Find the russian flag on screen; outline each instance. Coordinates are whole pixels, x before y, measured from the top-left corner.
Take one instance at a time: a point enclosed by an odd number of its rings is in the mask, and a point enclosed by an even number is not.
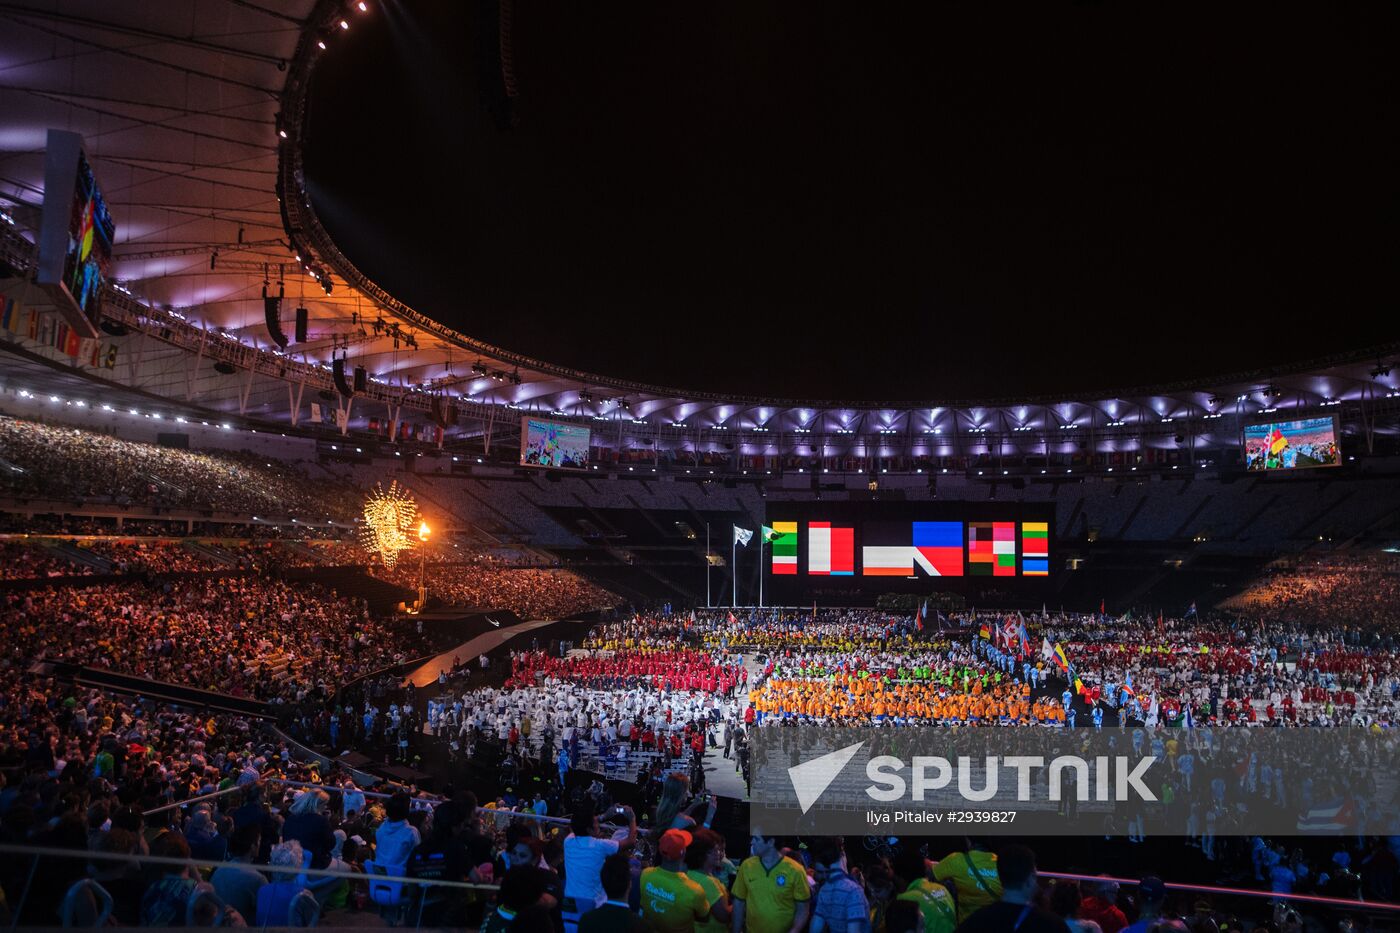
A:
[[[961,576],[963,572],[963,548],[962,543],[963,527],[961,522],[912,522],[913,547],[926,559],[925,569],[936,576]]]

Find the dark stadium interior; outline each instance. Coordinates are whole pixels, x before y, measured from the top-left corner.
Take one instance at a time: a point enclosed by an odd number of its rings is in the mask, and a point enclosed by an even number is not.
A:
[[[1396,231],[1388,10],[1230,7],[1177,15],[1084,3],[1031,9],[606,5],[402,0],[17,1],[0,8],[0,926],[475,928],[497,933],[1002,933],[1350,933],[1400,930],[1400,332],[1387,302]]]
[[[385,8],[389,28],[354,33],[314,74],[307,139],[307,181],[317,210],[352,260],[411,303],[489,342],[578,369],[689,389],[797,398],[903,399],[1037,396],[1193,379],[1301,360],[1356,346],[1348,321],[1375,321],[1377,342],[1400,335],[1387,313],[1386,257],[1393,251],[1395,129],[1386,114],[1385,11],[1215,9],[1210,27],[1082,8],[1007,16],[981,8],[913,5],[871,14],[826,2],[790,14],[722,5],[707,25],[655,3],[532,4],[513,11],[514,123],[502,130],[483,58],[468,54],[492,28],[491,4],[403,2]],[[654,335],[657,352],[637,352]]]

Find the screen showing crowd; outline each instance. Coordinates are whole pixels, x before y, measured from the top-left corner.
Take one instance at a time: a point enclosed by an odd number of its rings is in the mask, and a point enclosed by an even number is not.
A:
[[[526,417],[522,419],[521,454],[520,465],[568,469],[584,469],[588,467],[591,433],[589,428]]]
[[[1244,428],[1244,441],[1246,468],[1251,471],[1270,471],[1339,465],[1340,459],[1336,421],[1332,416],[1249,425]]]

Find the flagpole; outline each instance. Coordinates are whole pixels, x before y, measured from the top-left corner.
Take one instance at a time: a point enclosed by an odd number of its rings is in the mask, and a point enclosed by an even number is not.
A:
[[[758,608],[763,608],[763,534],[760,530],[760,547],[758,552],[760,556],[759,569]]]
[[[710,556],[711,552],[710,533],[710,526],[707,521],[706,526],[707,539],[706,537],[706,603],[707,609],[711,607],[711,563]]]
[[[731,574],[732,592],[731,605],[737,609],[737,568],[736,564],[737,546],[737,534],[731,531]]]

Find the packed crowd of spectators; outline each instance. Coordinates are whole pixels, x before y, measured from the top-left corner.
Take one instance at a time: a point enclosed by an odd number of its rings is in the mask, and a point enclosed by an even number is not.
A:
[[[276,702],[296,702],[310,695],[327,696],[356,675],[387,665],[420,647],[421,637],[409,627],[373,618],[362,601],[343,598],[314,586],[252,577],[192,578],[156,585],[130,583],[17,591],[0,594],[0,623],[8,635],[3,653],[17,662],[41,658],[112,669],[154,679]]]
[[[0,580],[14,580],[91,575],[96,571],[93,567],[76,564],[35,544],[21,542],[7,541],[0,543]]]
[[[1385,627],[1395,633],[1400,627],[1400,560],[1385,554],[1360,557],[1348,555],[1296,560],[1272,568],[1240,594],[1222,604],[1223,608],[1260,621],[1283,623],[1302,623],[1355,626],[1371,629]]]
[[[780,928],[821,933],[834,923],[895,933],[935,930],[1123,929],[1136,918],[1146,929],[1220,929],[1225,912],[1170,896],[1155,879],[1121,892],[1113,884],[1036,881],[1033,855],[1013,847],[959,849],[931,862],[909,838],[889,854],[843,853],[838,839],[813,838],[802,849],[757,831],[747,860],[726,858],[724,837],[707,830],[716,810],[694,765],[709,749],[737,756],[754,687],[775,679],[830,681],[854,655],[868,679],[971,690],[972,679],[1018,683],[1017,673],[988,650],[971,617],[923,631],[886,613],[833,611],[810,618],[721,613],[636,615],[597,627],[585,652],[562,657],[531,650],[513,656],[509,684],[372,710],[329,704],[331,687],[392,658],[386,632],[358,604],[256,578],[148,587],[134,584],[12,594],[0,609],[0,621],[11,634],[0,676],[0,768],[16,776],[0,798],[0,833],[6,839],[90,852],[206,859],[221,865],[212,872],[78,859],[48,862],[26,898],[25,921],[54,923],[74,882],[90,878],[112,897],[113,917],[124,924],[179,924],[188,916],[252,923],[301,923],[367,905],[365,880],[270,873],[267,866],[328,868],[357,875],[376,866],[438,879],[499,884],[496,893],[442,897],[426,908],[432,922],[505,930],[594,929],[602,922],[663,931],[702,929],[707,921],[758,933]],[[457,758],[471,760],[471,745],[488,742],[555,761],[560,778],[527,795],[506,790],[482,809],[465,790],[442,802],[414,794],[375,799],[348,785],[325,794],[280,783],[279,778],[319,780],[324,775],[296,766],[246,719],[201,715],[23,676],[20,662],[36,656],[64,656],[94,664],[116,657],[140,674],[275,699],[311,701],[325,725],[338,716],[339,745],[373,741],[404,721],[427,726],[425,739],[458,743]],[[1340,841],[1330,860],[1281,848],[1276,841],[1195,838],[1217,860],[1229,856],[1272,890],[1377,897],[1394,888],[1395,852],[1383,843]],[[582,749],[620,748],[649,760],[648,834],[639,836],[634,813],[611,803],[597,785],[587,796],[563,790]],[[1078,650],[1125,640],[1106,619],[1054,616],[1034,626]],[[1308,909],[1259,903],[1248,920],[1300,930]],[[25,861],[0,862],[0,883],[10,895],[25,888]],[[141,815],[163,804],[242,784],[243,790],[183,808]],[[1186,642],[1198,629],[1178,619],[1157,634]],[[748,684],[744,652],[759,652],[760,684]],[[1335,656],[1313,666],[1364,677]],[[540,825],[533,816],[562,814],[571,825]],[[1081,663],[1109,671],[1111,654]],[[373,712],[368,732],[349,723]],[[1158,919],[1176,916],[1184,926],[1160,926]]]
[[[162,541],[93,541],[81,541],[77,546],[109,562],[113,573],[175,573],[198,572],[220,569],[225,565],[211,561],[176,542]]]
[[[429,596],[453,606],[508,610],[525,619],[560,619],[616,605],[619,601],[616,596],[571,571],[545,568],[520,568],[500,569],[492,565],[469,565],[443,564],[439,566],[429,565],[426,577]],[[410,589],[417,589],[420,577],[419,562],[411,558],[402,559],[391,572],[376,564],[372,569],[373,575]]]
[[[0,458],[12,468],[0,471],[0,494],[16,497],[46,498],[169,508],[200,508],[248,514],[295,515],[319,521],[354,518],[359,502],[327,481],[312,482],[296,465],[240,453],[196,452],[125,440],[91,431],[0,416]]]

